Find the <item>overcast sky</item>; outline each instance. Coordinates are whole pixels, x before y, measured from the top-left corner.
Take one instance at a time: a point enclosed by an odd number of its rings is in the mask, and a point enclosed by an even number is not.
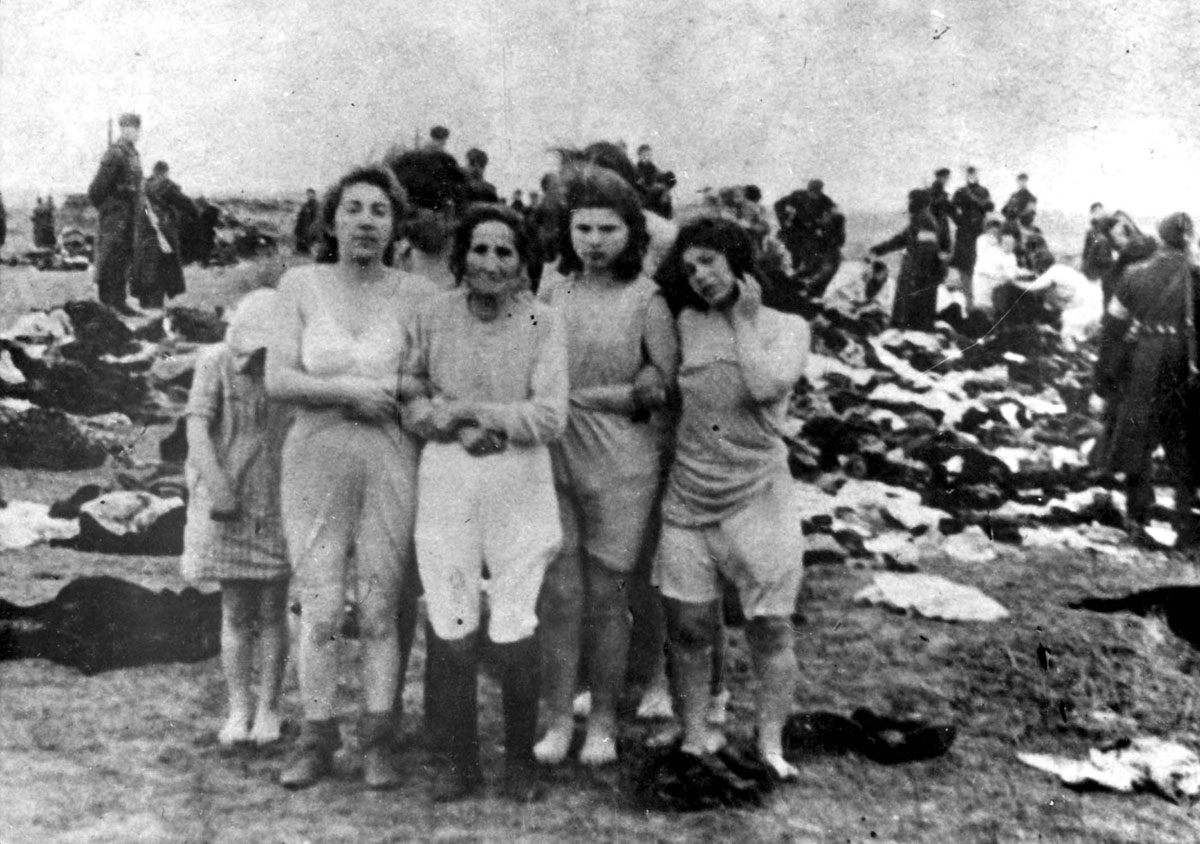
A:
[[[758,182],[771,197],[819,175],[836,201],[851,209],[900,208],[906,189],[927,182],[936,166],[977,165],[994,193],[1008,196],[1016,173],[1026,169],[1043,206],[1076,211],[1095,199],[1150,215],[1181,208],[1200,213],[1200,54],[1200,5],[1184,0],[1138,4],[1012,0],[935,0],[933,5],[897,0],[573,0],[454,0],[235,0],[0,0],[0,191],[83,191],[103,150],[108,117],[130,109],[143,113],[142,160],[164,159],[189,193],[287,191],[325,185],[343,171],[440,122],[452,128],[451,152],[481,145],[493,158],[489,175],[502,191],[532,187],[550,161],[546,147],[606,138],[653,145],[657,161],[680,175],[679,199],[705,185]]]

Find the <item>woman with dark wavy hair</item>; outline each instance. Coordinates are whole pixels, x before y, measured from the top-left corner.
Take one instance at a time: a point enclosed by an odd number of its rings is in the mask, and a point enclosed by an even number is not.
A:
[[[405,195],[390,171],[374,166],[352,169],[328,193],[322,218],[337,246],[338,262],[295,267],[282,278],[279,290],[279,322],[266,360],[267,395],[296,407],[296,418],[283,449],[281,498],[284,529],[294,573],[295,593],[301,604],[299,678],[305,718],[295,757],[281,774],[280,783],[287,788],[305,788],[330,773],[340,734],[335,714],[339,651],[347,583],[352,573],[360,611],[363,711],[358,728],[367,787],[389,789],[400,782],[390,760],[393,697],[399,680],[400,650],[397,616],[403,590],[416,588],[404,579],[410,568],[418,447],[399,425],[400,364],[404,345],[404,326],[419,301],[434,292],[428,281],[391,268],[384,262],[406,210]]]
[[[763,760],[780,779],[794,779],[798,772],[782,756],[781,731],[791,707],[797,671],[791,616],[801,583],[803,547],[799,513],[790,502],[793,486],[781,433],[792,389],[803,372],[809,346],[809,330],[803,319],[762,306],[760,286],[753,273],[753,248],[748,236],[734,220],[703,218],[684,226],[656,276],[677,317],[681,354],[678,381],[682,407],[675,438],[675,451],[662,508],[662,531],[654,572],[667,609],[672,675],[684,730],[683,751],[702,756],[718,751],[725,742],[724,734],[705,718],[712,660],[719,632],[718,613],[722,577],[737,588],[748,623],[746,629],[757,685],[757,744]]]
[[[539,761],[552,765],[564,761],[574,732],[572,701],[582,662],[593,703],[579,761],[593,766],[616,761],[616,703],[625,679],[630,639],[629,597],[626,586],[656,531],[655,518],[669,429],[661,412],[674,385],[677,345],[671,316],[654,283],[640,273],[648,238],[639,198],[631,186],[611,171],[586,164],[570,172],[562,187],[560,275],[548,281],[540,294],[566,326],[570,380],[570,412],[564,437],[553,449],[557,493],[564,535],[563,548],[548,572],[540,602],[548,729],[534,751]]]

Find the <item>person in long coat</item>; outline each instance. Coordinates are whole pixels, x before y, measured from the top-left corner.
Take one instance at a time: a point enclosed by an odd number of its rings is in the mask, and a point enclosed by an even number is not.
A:
[[[950,248],[948,233],[938,223],[931,211],[932,198],[927,190],[916,189],[909,192],[908,202],[909,226],[890,239],[874,246],[869,251],[870,257],[877,257],[902,248],[906,250],[898,278],[891,324],[896,328],[931,331],[936,319],[937,290],[945,276],[945,263],[942,257]]]
[[[95,276],[100,302],[126,315],[133,314],[126,301],[126,289],[134,258],[137,215],[141,202],[143,176],[140,158],[135,145],[140,137],[141,119],[139,115],[128,113],[119,117],[120,138],[106,150],[97,172],[87,191],[89,199],[99,211],[99,229],[96,251]]]
[[[983,231],[987,216],[995,207],[988,189],[979,183],[976,168],[969,166],[966,170],[966,184],[956,190],[951,200],[956,212],[957,227],[955,235],[954,249],[950,265],[958,271],[963,292],[969,309],[974,305],[972,280],[977,257],[976,244]]]
[[[199,212],[193,201],[184,195],[178,184],[169,178],[169,168],[166,162],[158,161],[144,187],[145,205],[138,224],[137,258],[131,285],[131,290],[143,308],[161,308],[165,298],[173,298],[183,293],[186,289],[182,267],[180,231],[185,220],[198,217]]]
[[[1105,398],[1119,398],[1112,437],[1107,453],[1109,470],[1126,475],[1127,517],[1134,530],[1145,523],[1154,498],[1151,480],[1153,452],[1161,445],[1175,478],[1176,548],[1192,547],[1200,536],[1200,524],[1191,510],[1197,481],[1198,433],[1200,362],[1197,358],[1195,323],[1196,301],[1200,274],[1187,253],[1195,230],[1188,215],[1176,212],[1159,224],[1160,247],[1149,259],[1134,266],[1121,276],[1102,325],[1101,353],[1096,372],[1097,392]]]

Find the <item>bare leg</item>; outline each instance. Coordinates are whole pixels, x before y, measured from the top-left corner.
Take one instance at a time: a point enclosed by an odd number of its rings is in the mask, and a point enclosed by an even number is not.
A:
[[[758,748],[763,759],[779,779],[792,780],[798,777],[798,770],[784,759],[782,751],[782,732],[793,703],[797,671],[793,629],[788,619],[777,617],[756,617],[746,626],[757,683]]]
[[[592,692],[592,708],[585,741],[579,758],[583,764],[600,765],[615,762],[617,758],[616,739],[616,706],[625,676],[629,646],[630,620],[625,592],[626,575],[613,572],[592,561],[587,574],[589,636],[587,645],[589,653],[589,686]]]
[[[713,649],[717,630],[716,617],[716,602],[696,604],[667,599],[666,606],[677,707],[683,722],[684,735],[682,749],[695,755],[703,755],[717,752],[726,742],[724,733],[707,723],[707,705],[711,689]]]
[[[574,732],[573,698],[577,683],[582,642],[582,619],[584,611],[584,590],[581,553],[573,503],[560,494],[559,501],[564,536],[562,550],[547,569],[539,601],[539,623],[538,634],[542,651],[542,696],[546,714],[547,730],[533,750],[536,760],[548,765],[560,764],[566,758]]]
[[[257,619],[256,584],[246,581],[222,580],[222,635],[221,662],[227,685],[229,700],[229,716],[218,737],[221,745],[229,745],[249,741],[251,718],[254,708],[252,689],[255,624]]]
[[[260,621],[259,646],[261,658],[258,702],[250,737],[256,744],[263,745],[279,740],[282,723],[278,705],[288,647],[288,630],[286,617],[288,585],[286,581],[263,583],[259,589],[259,617]]]

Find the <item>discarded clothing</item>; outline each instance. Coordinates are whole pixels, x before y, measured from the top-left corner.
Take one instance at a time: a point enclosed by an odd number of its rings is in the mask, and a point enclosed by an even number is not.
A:
[[[935,575],[921,573],[907,574],[885,572],[875,575],[873,584],[859,591],[854,598],[859,603],[876,604],[925,618],[949,621],[968,621],[991,622],[1007,618],[1009,614],[1004,607],[975,588],[958,584]]]
[[[167,556],[182,554],[186,510],[184,501],[178,497],[162,498],[145,491],[118,491],[104,494],[80,506],[79,533],[74,539],[52,542],[52,545],[99,553]]]
[[[110,576],[78,578],[63,587],[52,601],[25,607],[0,599],[0,660],[40,658],[80,670],[84,675],[153,663],[202,661],[220,653],[221,593],[206,594],[190,588],[178,593],[167,590],[157,592]]]
[[[651,811],[688,812],[718,809],[758,807],[775,786],[768,767],[759,758],[756,749],[745,739],[736,739],[716,754],[703,757],[683,752],[677,744],[664,748],[649,748],[630,742],[621,752],[623,786],[640,808]]]
[[[1141,591],[1118,597],[1105,597],[1091,596],[1069,603],[1068,608],[1083,609],[1101,613],[1128,612],[1141,617],[1156,615],[1164,618],[1170,630],[1200,650],[1200,614],[1196,611],[1200,603],[1200,585],[1172,585]]]
[[[792,762],[802,763],[807,756],[855,752],[881,764],[899,764],[938,757],[947,753],[956,739],[957,731],[953,725],[935,724],[913,719],[901,719],[878,715],[867,708],[858,708],[848,717],[828,712],[794,713],[788,717],[783,730],[784,755]]]
[[[40,503],[23,501],[9,501],[0,508],[0,551],[24,548],[53,539],[66,539],[77,535],[79,529],[78,524],[74,519],[55,518],[51,516],[51,507]]]
[[[0,465],[24,469],[37,469],[64,471],[99,467],[106,461],[107,453],[102,446],[86,437],[62,410],[15,404],[6,400],[0,407]]]
[[[1081,760],[1047,754],[1018,753],[1017,757],[1024,764],[1055,775],[1068,787],[1081,790],[1098,789],[1122,792],[1152,792],[1176,803],[1191,804],[1200,799],[1200,758],[1189,747],[1150,736],[1121,740],[1105,748],[1089,750],[1088,760]]]

